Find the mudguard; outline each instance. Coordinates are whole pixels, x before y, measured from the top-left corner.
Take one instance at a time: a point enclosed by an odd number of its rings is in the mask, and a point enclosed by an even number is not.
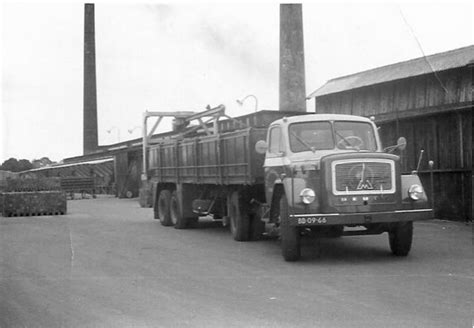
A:
[[[411,203],[416,204],[415,208],[428,207],[428,198],[424,187],[418,175],[416,174],[411,174],[407,175],[401,175],[401,193],[402,203]],[[413,184],[418,184],[423,188],[423,192],[419,200],[415,202],[410,198],[408,193],[409,189]]]

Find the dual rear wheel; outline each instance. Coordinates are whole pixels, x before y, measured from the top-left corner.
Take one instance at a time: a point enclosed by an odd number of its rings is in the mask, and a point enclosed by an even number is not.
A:
[[[246,198],[242,191],[233,191],[227,199],[227,211],[230,221],[230,229],[233,239],[237,241],[242,241],[257,240],[264,230],[264,224],[261,220],[258,214],[254,213],[249,210],[250,202],[245,199]]]
[[[248,215],[242,205],[242,202],[238,191],[234,191],[228,198],[228,215],[230,219],[230,228],[231,234],[234,240],[239,241],[245,241],[249,240],[249,219]]]
[[[155,215],[155,219],[158,219],[163,226],[169,226],[173,225],[173,223],[171,219],[170,211],[171,195],[171,191],[166,189],[164,189],[160,191],[154,213]]]
[[[180,201],[178,193],[176,190],[172,191],[167,189],[164,189],[160,191],[155,209],[155,219],[159,219],[161,224],[164,226],[173,226],[177,229],[183,229],[188,228],[191,223],[197,222],[197,216],[188,218],[183,216],[181,209]]]

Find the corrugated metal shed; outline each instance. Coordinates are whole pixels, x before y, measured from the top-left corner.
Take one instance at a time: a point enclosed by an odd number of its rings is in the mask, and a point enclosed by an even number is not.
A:
[[[358,88],[411,77],[432,73],[465,66],[474,61],[474,45],[432,55],[426,57],[422,57],[369,70],[337,78],[330,80],[324,85],[312,93],[309,97],[321,96]]]

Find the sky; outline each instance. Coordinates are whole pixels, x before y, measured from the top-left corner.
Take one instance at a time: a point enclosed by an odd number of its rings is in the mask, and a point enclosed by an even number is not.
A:
[[[192,110],[201,112],[207,106],[225,105],[227,114],[234,116],[248,114],[255,110],[254,98],[249,97],[241,107],[235,100],[253,94],[258,98],[258,109],[278,110],[279,4],[274,2],[192,3],[165,4],[154,2],[139,3],[102,1],[95,4],[98,117],[99,145],[105,145],[141,137],[141,115],[145,110],[162,111]],[[32,160],[46,156],[55,161],[82,154],[84,4],[79,2],[22,2],[4,1],[1,5],[1,64],[0,163],[11,157]],[[445,51],[473,44],[473,5],[468,1],[435,1],[369,2],[317,1],[303,3],[303,20],[305,55],[306,89],[307,96],[330,79],[385,65]],[[308,100],[307,110],[314,111],[314,100]]]

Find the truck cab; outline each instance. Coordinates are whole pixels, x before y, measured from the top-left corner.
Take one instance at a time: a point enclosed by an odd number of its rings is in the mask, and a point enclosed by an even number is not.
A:
[[[292,261],[300,257],[300,236],[306,232],[340,235],[347,234],[372,234],[388,232],[391,249],[395,255],[406,256],[410,250],[413,231],[412,221],[431,218],[432,211],[428,205],[428,198],[416,173],[402,176],[400,166],[400,157],[390,153],[384,152],[376,126],[372,120],[362,117],[347,115],[310,114],[283,118],[275,121],[268,127],[264,166],[266,200],[270,207],[270,220],[279,226],[282,243],[282,252],[285,260]],[[362,228],[349,233],[344,231],[344,226]]]

